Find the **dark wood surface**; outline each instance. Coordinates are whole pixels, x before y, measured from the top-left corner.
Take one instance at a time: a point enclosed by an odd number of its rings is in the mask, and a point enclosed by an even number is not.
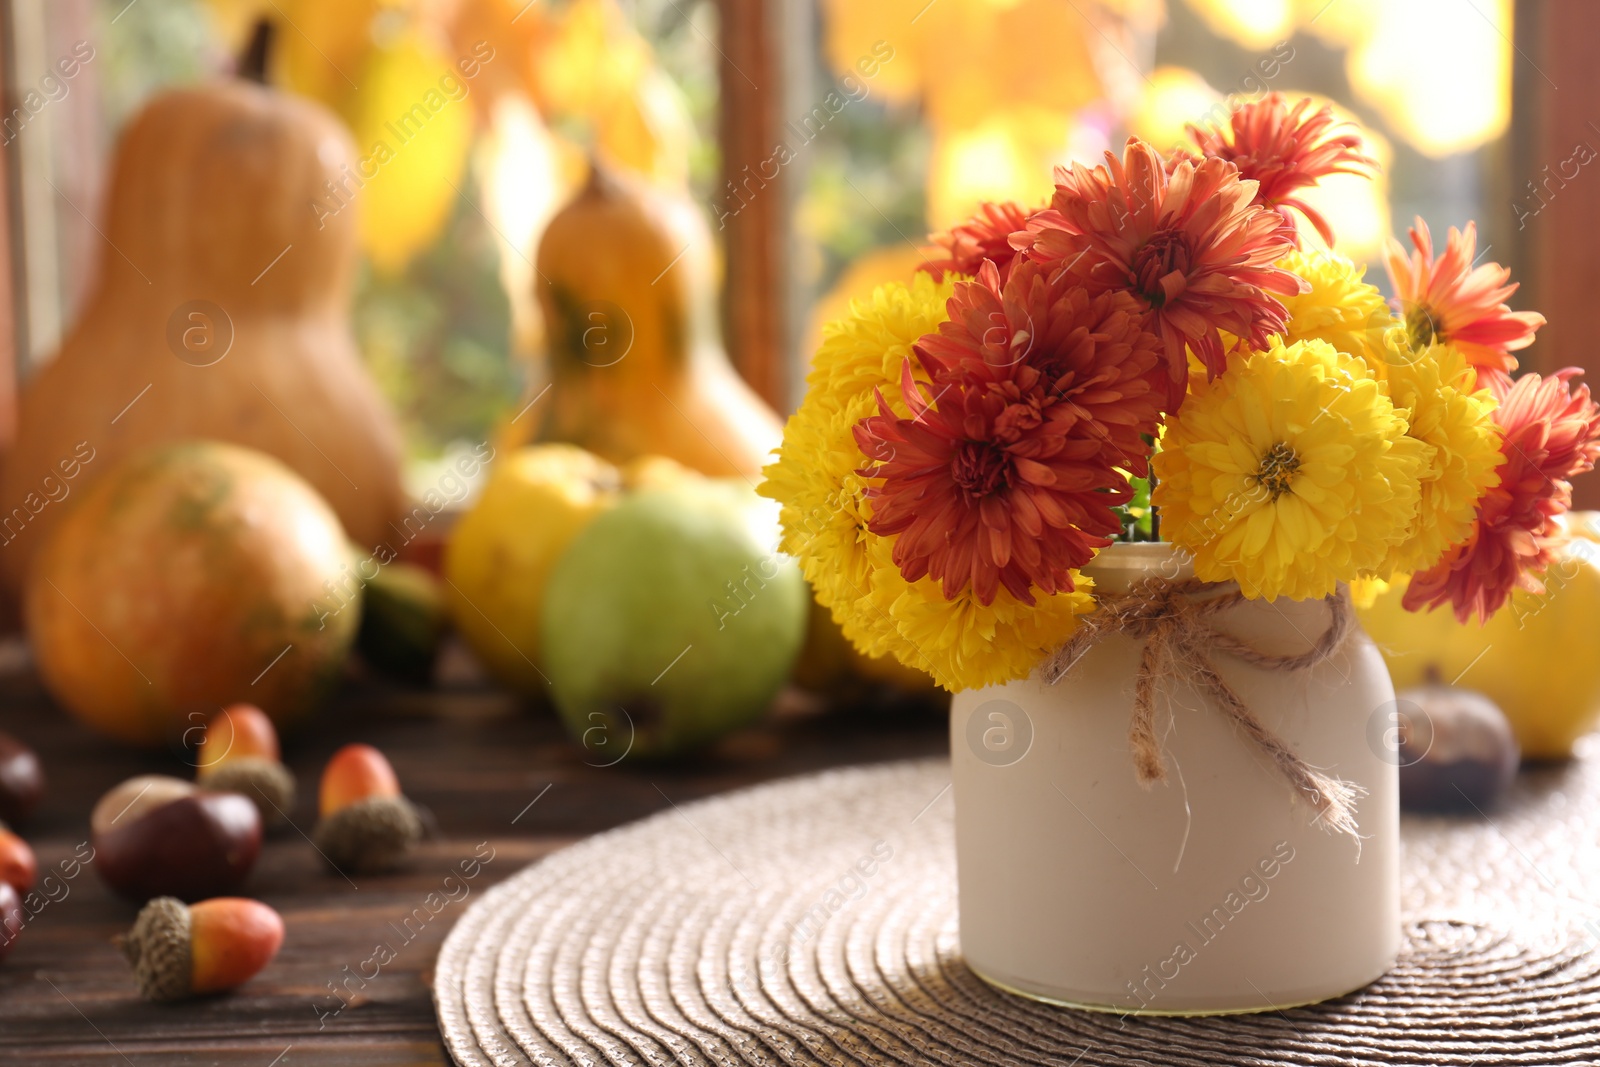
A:
[[[482,890],[570,842],[681,802],[760,781],[834,766],[945,752],[944,719],[934,705],[887,710],[827,710],[784,699],[770,722],[729,738],[707,755],[673,766],[597,769],[565,738],[552,714],[484,686],[425,692],[353,682],[335,705],[287,745],[286,759],[301,781],[294,825],[271,836],[244,892],[280,910],[288,928],[283,950],[267,971],[233,994],[175,1005],[150,1005],[136,998],[127,966],[111,942],[132,923],[137,907],[110,894],[90,865],[71,882],[59,882],[0,968],[0,1064],[241,1065],[283,1067],[323,1064],[448,1064],[437,1034],[429,987],[436,953],[450,926]],[[98,739],[53,707],[30,674],[0,677],[0,728],[36,747],[51,778],[46,802],[22,831],[37,850],[43,877],[87,839],[89,809],[104,791],[134,773],[189,774],[183,752],[133,752]],[[389,755],[409,796],[431,813],[436,825],[431,838],[398,874],[348,880],[327,869],[301,833],[313,829],[315,782],[328,755],[354,739],[376,744]],[[481,849],[493,857],[463,890],[445,878]],[[396,956],[372,981],[350,980],[382,943]],[[402,924],[434,893],[457,897],[423,923]]]

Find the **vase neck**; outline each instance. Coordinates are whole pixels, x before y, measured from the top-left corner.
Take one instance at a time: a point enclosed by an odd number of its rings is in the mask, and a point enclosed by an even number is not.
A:
[[[1134,584],[1152,578],[1161,578],[1171,581],[1181,581],[1194,577],[1192,558],[1187,552],[1168,542],[1144,542],[1124,543],[1118,542],[1103,548],[1091,562],[1082,568],[1082,573],[1093,580],[1095,593],[1101,595],[1118,595],[1126,593]]]

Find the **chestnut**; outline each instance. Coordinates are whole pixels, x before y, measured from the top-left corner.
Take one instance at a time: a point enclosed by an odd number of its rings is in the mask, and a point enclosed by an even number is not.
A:
[[[242,884],[260,853],[262,822],[255,804],[242,794],[205,790],[181,779],[148,774],[130,779],[103,795],[91,814],[91,836],[96,855],[95,867],[112,890],[141,903],[157,896],[170,896],[189,901],[225,894]]]
[[[8,955],[21,932],[25,919],[22,902],[18,891],[6,882],[0,882],[0,962]]]
[[[0,732],[0,820],[14,825],[20,823],[28,817],[37,805],[44,791],[45,782],[41,764],[36,754],[27,746],[4,732]]]
[[[1398,749],[1401,806],[1405,810],[1470,813],[1490,809],[1513,780],[1519,761],[1519,749],[1511,728],[1500,708],[1488,697],[1473,690],[1440,684],[1427,684],[1397,693],[1396,704],[1403,712]]]
[[[37,860],[29,844],[9,829],[4,823],[0,821],[0,882],[9,883],[18,893],[25,894],[32,890],[37,874]]]

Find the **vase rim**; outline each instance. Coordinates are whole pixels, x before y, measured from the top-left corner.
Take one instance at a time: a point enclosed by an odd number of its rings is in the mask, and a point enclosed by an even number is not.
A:
[[[1096,592],[1117,594],[1125,592],[1135,582],[1154,573],[1173,581],[1194,577],[1192,555],[1170,542],[1114,542],[1101,550],[1081,571],[1096,582]]]
[[[1171,542],[1160,541],[1156,542],[1115,542],[1099,550],[1096,556],[1083,569],[1087,570],[1104,567],[1122,568],[1139,567],[1162,563],[1175,559],[1182,561],[1185,571],[1192,569],[1192,561],[1187,552]]]

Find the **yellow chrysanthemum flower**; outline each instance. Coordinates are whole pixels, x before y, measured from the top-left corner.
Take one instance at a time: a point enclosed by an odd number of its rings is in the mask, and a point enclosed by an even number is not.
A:
[[[1379,569],[1391,548],[1411,532],[1419,505],[1418,475],[1429,459],[1429,445],[1406,436],[1407,424],[1363,361],[1340,353],[1324,340],[1308,340],[1285,345],[1275,338],[1268,350],[1236,357],[1225,374],[1212,381],[1195,380],[1181,410],[1170,418],[1154,465],[1163,534],[1194,555],[1196,576],[1209,581],[1236,581],[1246,597],[1303,599],[1329,595],[1339,584]]]
[[[876,412],[876,390],[901,416],[910,416],[899,391],[901,369],[918,338],[937,329],[954,285],[919,274],[910,283],[881,286],[868,299],[852,302],[850,315],[827,326],[808,379],[808,395],[788,422],[777,460],[766,468],[760,493],[781,502],[782,550],[797,558],[817,597],[855,646],[870,656],[893,655],[901,662],[930,674],[942,687],[954,691],[1021,679],[1075,631],[1077,615],[1094,608],[1088,579],[1081,579],[1074,593],[1040,597],[1034,606],[1024,604],[1003,588],[989,606],[968,593],[947,601],[939,583],[929,578],[907,583],[892,559],[895,538],[870,535],[865,528],[872,510],[862,491],[869,482],[857,473],[866,463],[851,432],[858,421]]]
[[[946,304],[954,289],[954,275],[936,283],[927,273],[917,272],[909,284],[894,283],[877,287],[867,299],[852,301],[850,315],[826,325],[808,377],[808,397],[819,396],[826,404],[841,405],[884,385],[886,399],[897,400],[903,362],[912,357],[912,346],[922,335],[934,332],[947,317]]]
[[[1290,315],[1282,337],[1285,344],[1312,339],[1325,341],[1341,352],[1373,360],[1381,355],[1383,334],[1397,322],[1378,289],[1363,281],[1364,270],[1336,252],[1324,250],[1308,252],[1294,251],[1276,265],[1300,276],[1310,284],[1310,292],[1279,297]]]
[[[1499,484],[1498,467],[1503,459],[1499,432],[1492,418],[1496,402],[1488,390],[1474,390],[1475,373],[1458,349],[1441,343],[1414,352],[1405,340],[1403,329],[1396,328],[1387,333],[1384,369],[1389,397],[1408,422],[1408,435],[1431,446],[1430,461],[1420,473],[1420,501],[1418,515],[1407,537],[1394,547],[1375,576],[1384,578],[1425,569],[1437,563],[1449,546],[1465,539],[1470,533],[1478,503],[1487,490]]]
[[[856,421],[875,412],[875,401],[870,392],[859,395],[840,408],[825,400],[821,393],[812,392],[788,421],[777,461],[765,468],[760,493],[780,502],[781,550],[798,560],[820,603],[835,613],[869,592],[866,525],[871,506],[863,496],[865,481],[856,471],[866,463],[850,432]]]
[[[945,302],[954,283],[936,283],[921,273],[908,285],[896,283],[878,287],[867,300],[852,301],[850,314],[824,328],[824,340],[814,360],[806,398],[788,422],[777,460],[764,469],[765,481],[758,491],[782,504],[783,550],[798,559],[825,607],[849,602],[867,592],[865,557],[861,554],[869,508],[861,493],[866,482],[855,472],[867,463],[853,437],[854,423],[876,412],[876,389],[899,414],[908,415],[899,391],[901,366],[911,355],[911,346],[945,319]]]
[[[1353,606],[1360,610],[1370,609],[1392,586],[1394,581],[1371,577],[1362,577],[1352,580],[1349,584],[1350,599]],[[1404,581],[1404,577],[1397,577],[1397,581]]]
[[[849,640],[868,656],[888,654],[896,629],[886,613],[870,603],[871,567],[866,548],[877,539],[865,531],[871,508],[862,491],[868,483],[856,472],[867,463],[852,435],[855,423],[876,412],[876,389],[899,414],[908,415],[899,391],[900,370],[915,342],[945,319],[945,304],[954,282],[936,283],[920,273],[909,283],[880,286],[866,300],[852,301],[850,314],[824,328],[824,340],[814,360],[805,399],[786,425],[784,440],[758,492],[781,503],[782,550],[797,559],[820,604],[826,606]],[[929,667],[903,654],[901,660],[926,671]]]
[[[1077,630],[1077,616],[1095,609],[1090,580],[1075,573],[1073,592],[1037,596],[1035,605],[1028,606],[1002,587],[991,604],[983,605],[969,590],[947,601],[938,582],[926,577],[908,584],[890,559],[893,541],[878,537],[867,549],[874,561],[871,594],[857,614],[878,613],[892,623],[892,631],[883,635],[883,649],[907,664],[927,672],[943,687],[952,691],[980,688],[1025,677]]]

